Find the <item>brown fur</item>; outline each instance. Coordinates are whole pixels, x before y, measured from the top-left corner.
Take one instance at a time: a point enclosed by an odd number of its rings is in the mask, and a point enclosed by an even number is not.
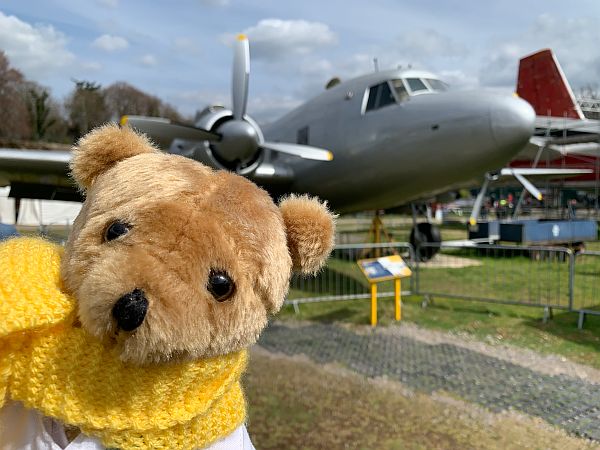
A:
[[[141,153],[158,152],[145,135],[136,134],[130,127],[120,128],[114,124],[109,123],[92,131],[80,139],[74,148],[71,165],[72,175],[80,187],[86,189],[92,184],[97,175],[104,172],[117,162],[121,160]]]
[[[67,244],[61,268],[65,289],[78,300],[79,319],[86,330],[116,346],[124,360],[139,363],[163,361],[173,358],[196,358],[228,353],[253,344],[266,324],[268,315],[278,311],[286,295],[292,268],[308,273],[316,271],[329,254],[333,240],[333,218],[325,207],[316,200],[305,197],[287,199],[278,209],[267,193],[243,177],[223,171],[216,171],[184,157],[157,152],[147,141],[129,129],[106,126],[94,131],[79,142],[72,165],[74,177],[86,192],[86,199]],[[144,291],[150,305],[143,324],[131,333],[119,330],[110,312],[119,297],[137,288]],[[206,289],[210,270],[225,270],[237,284],[234,295],[225,302],[217,302]],[[129,223],[132,227],[127,234],[113,241],[104,242],[103,236],[108,225],[116,219]]]
[[[329,255],[334,245],[334,224],[333,217],[325,203],[320,203],[307,196],[296,196],[292,195],[280,203],[280,207],[285,224],[288,240],[288,244],[292,258],[294,270],[307,274],[315,274],[322,266],[325,261],[322,255]]]

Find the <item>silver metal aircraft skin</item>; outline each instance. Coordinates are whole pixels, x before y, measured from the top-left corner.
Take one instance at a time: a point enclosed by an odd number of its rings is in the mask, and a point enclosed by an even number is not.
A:
[[[301,106],[264,129],[265,137],[272,141],[298,140],[299,134],[307,135],[306,143],[332,151],[334,159],[327,163],[304,160],[293,161],[286,155],[276,155],[286,165],[293,167],[294,175],[288,190],[295,192],[310,192],[328,200],[337,211],[345,211],[387,208],[420,199],[426,199],[457,187],[478,185],[485,172],[501,169],[529,140],[534,130],[535,113],[528,103],[513,96],[481,91],[447,91],[432,89],[437,85],[443,89],[444,85],[432,73],[410,70],[376,72],[339,84]],[[401,88],[392,90],[394,102],[380,108],[367,108],[372,87],[382,83]],[[428,90],[412,91],[409,84],[419,84],[410,80],[421,80]]]
[[[390,208],[459,188],[480,183],[484,173],[500,169],[528,142],[534,131],[535,113],[528,103],[516,97],[483,91],[452,91],[432,73],[412,70],[379,71],[337,84],[263,129],[246,113],[249,67],[248,40],[240,35],[235,53],[232,92],[233,108],[209,107],[197,115],[195,126],[187,127],[161,119],[130,116],[126,121],[131,126],[147,133],[167,151],[188,156],[212,167],[232,170],[257,182],[276,195],[292,192],[317,195],[328,202],[335,211],[344,212]],[[0,185],[13,184],[15,195],[20,182],[22,192],[30,193],[45,185],[67,185],[68,152],[0,149]],[[40,198],[53,198],[51,194]]]

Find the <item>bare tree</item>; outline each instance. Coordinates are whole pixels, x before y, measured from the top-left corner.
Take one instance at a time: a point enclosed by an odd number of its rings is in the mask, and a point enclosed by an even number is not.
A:
[[[164,117],[176,122],[185,123],[191,123],[194,121],[190,118],[186,118],[182,117],[180,113],[171,105],[163,102],[160,107],[160,117]]]
[[[598,85],[595,83],[589,83],[579,88],[578,96],[579,98],[594,99],[600,99],[599,91],[598,89]]]
[[[28,111],[24,97],[24,78],[21,72],[11,67],[8,59],[3,51],[0,51],[0,137],[21,139],[28,138],[31,134],[31,129]]]
[[[67,99],[65,104],[68,114],[70,126],[70,131],[75,139],[79,138],[95,127],[107,122],[110,118],[110,114],[107,108],[103,90],[100,85],[94,82],[79,80],[73,80],[75,84],[74,90]]]
[[[116,82],[105,89],[104,92],[108,110],[112,120],[118,121],[124,115],[139,115],[155,117],[165,117],[175,121],[181,122],[183,120],[181,116],[175,109],[175,108],[156,97],[148,94],[125,82]]]
[[[35,140],[40,140],[44,139],[48,131],[57,121],[56,115],[52,113],[50,94],[47,89],[29,81],[25,89],[26,103],[28,109],[31,125],[32,132],[31,137]]]

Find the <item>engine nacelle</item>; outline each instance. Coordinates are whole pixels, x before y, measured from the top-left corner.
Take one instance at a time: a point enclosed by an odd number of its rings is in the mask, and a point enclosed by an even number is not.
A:
[[[207,141],[194,146],[193,154],[193,158],[201,162],[207,163],[207,160],[211,161],[211,165],[216,168],[235,171],[243,176],[254,172],[262,162],[264,151],[257,146],[265,140],[259,126],[250,116],[246,115],[244,119],[248,126],[252,128],[257,140],[256,151],[247,155],[242,159],[232,159],[229,155],[224,153],[218,142],[212,143]],[[210,106],[197,113],[195,120],[195,125],[200,128],[219,133],[219,129],[226,123],[234,120],[232,111],[222,106],[217,105]]]

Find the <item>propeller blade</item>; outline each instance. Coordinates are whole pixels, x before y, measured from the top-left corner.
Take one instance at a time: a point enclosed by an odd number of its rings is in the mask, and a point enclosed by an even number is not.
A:
[[[516,179],[521,183],[526,190],[530,192],[530,194],[536,198],[540,201],[544,198],[541,192],[528,180],[522,175],[516,171],[514,171],[513,174]]]
[[[232,108],[234,120],[242,120],[246,112],[248,93],[248,87],[250,66],[249,45],[246,35],[240,34],[237,38],[234,51],[233,71],[232,82]]]
[[[471,215],[469,219],[469,225],[473,226],[477,224],[477,220],[479,216],[487,190],[489,184],[491,180],[490,177],[486,176],[483,183],[482,187],[479,193],[476,198],[475,202],[472,209]]]
[[[180,124],[172,122],[168,119],[155,117],[135,116],[130,116],[126,115],[122,117],[120,122],[121,126],[127,125],[141,132],[145,133],[157,144],[164,150],[169,150],[174,139],[180,139],[192,141],[217,141],[221,139],[220,135],[203,129],[187,125]]]
[[[274,142],[262,142],[261,147],[278,152],[296,156],[305,159],[321,161],[329,161],[333,160],[333,153],[329,151],[320,148],[297,144]]]

